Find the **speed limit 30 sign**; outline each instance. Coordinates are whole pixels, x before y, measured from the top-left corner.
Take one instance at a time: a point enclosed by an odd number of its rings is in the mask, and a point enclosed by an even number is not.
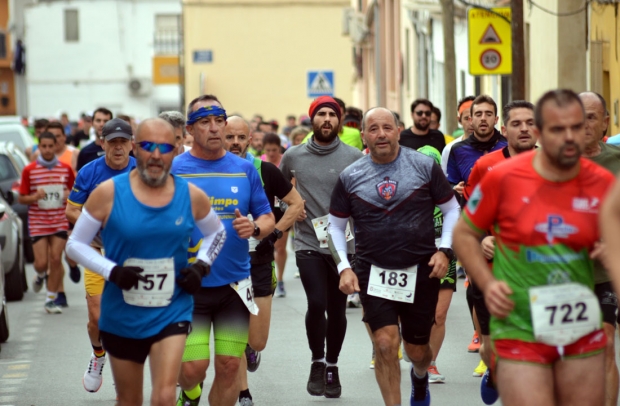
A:
[[[493,12],[477,8],[470,8],[468,12],[469,58],[469,70],[471,75],[504,75],[512,73],[511,27],[509,22],[511,17],[511,8],[495,8],[491,9]]]

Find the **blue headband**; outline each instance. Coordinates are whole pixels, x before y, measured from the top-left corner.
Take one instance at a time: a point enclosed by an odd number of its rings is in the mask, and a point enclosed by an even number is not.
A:
[[[188,119],[186,122],[187,125],[191,125],[193,124],[202,118],[210,116],[217,116],[222,117],[226,120],[227,118],[226,111],[219,106],[216,105],[204,106],[188,114]]]

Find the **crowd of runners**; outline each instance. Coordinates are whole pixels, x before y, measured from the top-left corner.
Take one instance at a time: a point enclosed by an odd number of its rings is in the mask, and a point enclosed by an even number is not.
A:
[[[310,353],[308,395],[339,399],[342,393],[337,364],[347,329],[346,306],[362,307],[371,361],[384,405],[401,405],[401,358],[409,360],[410,406],[431,405],[430,384],[447,382],[436,363],[446,332],[446,320],[459,277],[464,277],[472,326],[462,341],[481,356],[473,374],[480,377],[480,399],[489,406],[501,398],[503,405],[617,405],[619,380],[614,349],[618,307],[614,284],[620,288],[620,186],[614,188],[614,175],[620,171],[620,148],[605,142],[610,117],[603,96],[589,92],[579,94],[563,89],[546,92],[535,104],[518,99],[500,108],[487,94],[460,99],[456,108],[460,131],[451,135],[438,131],[441,113],[428,99],[416,99],[411,105],[412,128],[406,129],[398,114],[380,106],[363,112],[327,95],[314,99],[304,117],[291,116],[280,134],[278,123],[229,115],[216,95],[203,95],[189,102],[186,114],[170,111],[138,123],[100,107],[83,120],[89,126],[68,140],[65,124],[40,120],[34,124],[38,145],[27,152],[32,162],[22,172],[18,201],[29,206],[29,230],[35,252],[33,291],[46,290],[44,310],[55,315],[68,305],[64,291],[64,254],[71,281],[84,282],[88,312],[87,334],[93,349],[82,381],[86,391],[97,392],[103,383],[102,372],[109,358],[119,406],[143,404],[144,362],[149,358],[152,384],[151,405],[254,405],[246,372],[256,372],[268,341],[273,297],[285,297],[284,274],[289,239],[293,240],[297,269],[307,300],[305,327]],[[204,383],[209,366],[215,373],[210,389]]]

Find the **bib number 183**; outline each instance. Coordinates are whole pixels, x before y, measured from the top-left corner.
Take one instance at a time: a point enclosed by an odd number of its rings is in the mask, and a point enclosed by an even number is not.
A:
[[[399,272],[389,271],[384,270],[378,274],[381,278],[381,282],[384,286],[386,283],[390,286],[395,286],[406,287],[407,285],[408,274],[403,272]]]

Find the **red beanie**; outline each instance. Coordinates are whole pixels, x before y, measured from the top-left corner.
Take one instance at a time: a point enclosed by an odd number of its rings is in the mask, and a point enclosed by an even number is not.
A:
[[[332,109],[335,113],[338,118],[340,124],[342,112],[339,105],[332,97],[328,96],[320,96],[314,100],[310,106],[309,111],[309,115],[312,122],[317,112],[323,107],[328,107]]]

